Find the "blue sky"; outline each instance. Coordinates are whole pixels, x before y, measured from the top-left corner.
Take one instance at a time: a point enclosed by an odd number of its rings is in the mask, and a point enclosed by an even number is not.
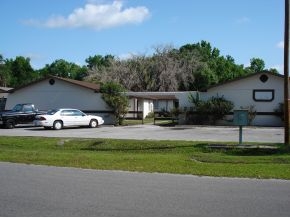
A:
[[[188,43],[196,43],[206,39],[212,46],[218,48],[223,56],[231,55],[237,64],[249,65],[251,57],[264,59],[267,68],[276,68],[283,74],[284,16],[284,0],[114,0],[7,0],[0,0],[0,22],[1,28],[0,53],[6,58],[14,58],[18,56],[30,57],[33,68],[38,69],[58,59],[62,59],[82,65],[89,56],[111,54],[123,58],[128,57],[132,54],[151,55],[156,46],[170,44],[177,48]]]

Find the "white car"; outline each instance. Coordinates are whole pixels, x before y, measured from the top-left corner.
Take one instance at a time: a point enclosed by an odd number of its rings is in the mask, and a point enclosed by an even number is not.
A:
[[[36,126],[42,126],[46,129],[48,129],[52,128],[56,130],[60,130],[64,127],[77,126],[88,126],[92,128],[98,127],[98,126],[103,124],[104,122],[103,118],[99,116],[92,115],[88,115],[77,109],[64,108],[60,109],[56,109],[50,110],[46,114],[42,115],[38,115],[35,117],[34,124]]]

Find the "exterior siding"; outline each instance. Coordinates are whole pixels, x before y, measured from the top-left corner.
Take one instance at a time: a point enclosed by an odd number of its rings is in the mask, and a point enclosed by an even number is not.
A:
[[[269,113],[274,113],[275,109],[279,107],[279,103],[283,103],[284,99],[284,95],[283,78],[271,74],[267,74],[268,80],[263,83],[260,79],[261,73],[253,76],[242,79],[211,88],[206,92],[202,94],[202,99],[207,99],[211,97],[216,95],[223,96],[234,103],[235,107],[234,109],[241,109],[241,107],[247,107],[253,105],[258,113],[264,112]],[[272,115],[257,115],[253,121],[252,125],[279,126],[283,124],[281,120],[278,116]],[[274,99],[271,101],[255,101],[253,97],[253,90],[274,90]]]
[[[274,114],[276,108],[278,108],[279,104],[284,102],[284,78],[279,76],[268,73],[260,73],[254,75],[229,82],[210,88],[205,92],[199,92],[201,100],[206,100],[214,96],[223,96],[234,103],[236,110],[250,106],[254,106],[258,113],[251,125],[274,126],[282,126],[283,124],[280,118]],[[8,110],[18,103],[34,103],[39,110],[48,110],[54,108],[68,107],[77,108],[86,112],[95,114],[103,117],[105,124],[113,124],[114,122],[111,110],[103,100],[100,93],[98,93],[89,87],[85,87],[60,79],[55,78],[55,83],[51,85],[48,78],[29,85],[21,89],[17,89],[8,95],[5,109]],[[154,109],[155,113],[163,109],[170,111],[175,105],[176,100],[180,109],[185,110],[189,110],[193,105],[189,102],[188,97],[190,94],[195,95],[196,91],[190,92],[128,92],[127,96],[136,96],[130,99],[130,111],[137,111],[137,106],[139,111],[143,111],[143,118]],[[253,97],[253,90],[274,90],[274,98],[270,101],[256,101]],[[260,76],[264,74],[268,76],[268,81],[261,82]],[[232,114],[225,117],[228,121],[232,121]],[[220,122],[220,124],[232,125],[232,122]],[[129,113],[129,116],[137,116],[137,114],[133,115]],[[180,122],[185,122],[183,117]]]
[[[102,112],[111,110],[103,100],[100,93],[95,93],[93,90],[82,87],[60,80],[55,79],[55,83],[52,85],[49,84],[48,80],[44,80],[21,89],[9,94],[9,96],[7,100],[5,109],[8,110],[12,109],[13,106],[18,103],[32,103],[40,110],[47,110],[55,108],[65,108],[63,107],[76,108],[85,111],[91,111],[92,113],[103,117],[106,123],[107,124],[111,124],[113,121],[110,113],[95,113],[98,111],[102,111]]]

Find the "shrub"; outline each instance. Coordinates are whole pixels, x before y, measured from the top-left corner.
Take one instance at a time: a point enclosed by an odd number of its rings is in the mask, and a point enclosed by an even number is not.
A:
[[[278,115],[276,116],[279,116],[283,122],[284,120],[284,103],[279,103],[278,107],[275,109],[274,108],[274,112]]]
[[[170,114],[174,117],[178,117],[181,113],[182,115],[182,109],[180,108],[174,108],[176,107],[172,108],[170,111]]]
[[[217,97],[213,97],[207,101],[205,103],[203,110],[207,111],[207,114],[211,115],[213,120],[213,123],[216,123],[216,121],[221,119],[233,109],[234,105],[231,101],[226,100],[222,95],[222,97],[216,96]]]
[[[149,112],[146,117],[147,118],[154,118],[154,112]]]
[[[113,109],[115,118],[116,124],[122,125],[124,118],[128,111],[128,107],[129,103],[128,97],[125,95],[125,91],[126,91],[124,87],[117,83],[112,82],[108,82],[108,83],[103,84],[101,88],[102,97],[107,104]]]
[[[197,120],[199,123],[203,123],[208,122],[211,124],[215,124],[217,120],[223,119],[226,114],[227,114],[233,109],[234,105],[232,102],[227,100],[222,96],[221,97],[217,95],[217,96],[211,98],[206,101],[204,101],[200,100],[198,95],[195,97],[191,95],[191,97],[189,98],[194,105],[194,110],[196,114]]]

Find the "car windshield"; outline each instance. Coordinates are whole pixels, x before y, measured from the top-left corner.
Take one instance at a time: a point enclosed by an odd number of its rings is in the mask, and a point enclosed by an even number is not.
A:
[[[57,109],[51,109],[53,110],[48,110],[47,113],[49,115],[53,115],[58,111],[60,110]]]

